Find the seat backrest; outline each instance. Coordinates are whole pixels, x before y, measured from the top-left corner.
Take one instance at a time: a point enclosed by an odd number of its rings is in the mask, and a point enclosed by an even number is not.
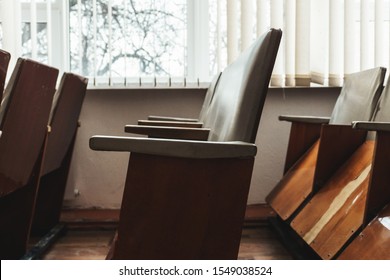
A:
[[[223,71],[217,86],[208,112],[204,122],[204,126],[210,128],[209,140],[214,141],[236,141],[255,142],[256,135],[272,72],[279,46],[282,34],[281,30],[272,29],[259,38],[232,63]]]
[[[215,75],[210,84],[210,85],[207,90],[205,97],[199,116],[198,120],[203,123],[206,117],[212,101],[214,96],[215,90],[219,81],[220,75],[221,77],[222,72],[220,72],[216,75]]]
[[[380,100],[376,109],[373,119],[374,120],[378,122],[390,122],[390,78],[388,78],[387,83],[381,95]]]
[[[88,82],[87,78],[71,73],[63,73],[59,87],[55,94],[49,119],[50,132],[45,155],[44,166],[42,176],[60,167],[62,162],[64,159],[67,151],[71,144],[77,128],[80,113],[85,95]]]
[[[48,119],[58,74],[58,70],[54,68],[41,64],[32,60],[19,58],[4,93],[4,98],[1,104],[0,113],[0,129],[2,132],[0,139],[0,177],[14,183],[16,188],[23,186],[27,183],[31,175],[33,168],[36,163],[46,135]],[[1,189],[2,195],[13,190],[6,190],[2,184]]]
[[[10,54],[7,52],[0,49],[0,100],[2,100],[2,97],[4,89],[6,77],[8,66],[10,59]]]
[[[337,100],[332,113],[329,124],[341,124],[350,125],[352,121],[371,121],[383,88],[383,85],[386,69],[381,67],[371,69],[351,74],[350,74],[345,78],[343,87]]]

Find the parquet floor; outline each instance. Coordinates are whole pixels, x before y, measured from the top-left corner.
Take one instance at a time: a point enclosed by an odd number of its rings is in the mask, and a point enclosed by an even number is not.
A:
[[[109,249],[110,244],[114,234],[113,230],[72,229],[67,231],[65,235],[60,238],[43,257],[43,259],[50,260],[97,260],[104,259]],[[291,255],[287,251],[280,242],[275,232],[267,225],[262,225],[258,226],[248,226],[243,229],[242,239],[239,254],[239,259],[273,260],[278,259],[292,259]]]

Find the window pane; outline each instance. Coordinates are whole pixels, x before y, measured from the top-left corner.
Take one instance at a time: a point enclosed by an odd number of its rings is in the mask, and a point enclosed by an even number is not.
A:
[[[36,42],[37,50],[37,55],[36,60],[43,63],[48,63],[47,40],[47,23],[38,22],[37,25],[37,37],[35,38]],[[31,22],[22,22],[22,56],[32,58],[32,49],[31,28]]]
[[[156,1],[150,0],[118,0],[114,1],[102,0],[96,0],[96,8],[93,0],[82,0],[79,8],[77,0],[71,0],[69,5],[71,64],[71,71],[76,71],[87,76],[105,76],[116,77],[154,75],[158,76],[177,75],[183,76],[185,72],[186,12],[186,0],[169,1],[161,0]]]

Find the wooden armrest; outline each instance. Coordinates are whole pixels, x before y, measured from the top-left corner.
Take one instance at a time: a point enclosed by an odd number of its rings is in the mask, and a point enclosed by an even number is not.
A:
[[[203,128],[192,128],[170,127],[153,126],[125,125],[125,132],[138,134],[147,135],[150,137],[155,138],[181,139],[194,140],[207,140],[210,130]]]
[[[355,129],[359,129],[371,131],[379,131],[390,132],[390,122],[373,122],[359,121],[355,121],[353,122],[352,123],[352,127]]]
[[[139,120],[137,125],[155,126],[174,127],[182,127],[197,128],[201,128],[203,125],[203,123],[199,122],[194,122],[174,121],[166,121],[148,120]]]
[[[280,121],[298,122],[302,123],[319,124],[325,124],[329,123],[330,119],[329,117],[325,117],[307,116],[294,116],[286,115],[282,115],[278,117]]]
[[[148,120],[164,121],[168,121],[185,122],[196,122],[200,121],[198,119],[188,118],[169,117],[161,116],[150,116],[149,115]]]
[[[90,138],[89,145],[92,150],[101,151],[108,151],[129,152],[154,155],[167,156],[185,158],[203,159],[210,158],[241,158],[254,157],[257,152],[257,148],[255,144],[243,142],[225,142],[203,141],[168,139],[140,138],[138,137],[126,137],[104,136],[97,135]]]

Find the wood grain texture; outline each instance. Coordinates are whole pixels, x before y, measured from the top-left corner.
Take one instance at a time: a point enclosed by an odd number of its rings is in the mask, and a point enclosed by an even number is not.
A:
[[[315,142],[319,139],[322,125],[320,124],[310,124],[299,122],[292,122],[291,126],[288,146],[285,163],[284,172],[285,173],[297,162],[302,155],[306,153]]]
[[[254,159],[230,159],[196,160],[145,155],[132,153],[130,157],[129,166],[123,198],[118,231],[118,238],[114,252],[113,259],[233,259],[237,258],[239,247]]]
[[[333,257],[356,231],[362,226],[364,218],[366,198],[368,189],[372,156],[373,156],[374,144],[372,141],[366,141],[336,173],[324,186],[321,190],[312,197],[309,202],[292,221],[291,225],[296,232],[324,259],[329,259]]]
[[[283,220],[287,220],[298,208],[305,200],[312,191],[316,164],[319,145],[319,141],[316,142],[309,150],[294,166],[290,168],[280,181],[266,198],[267,202],[273,209]]]
[[[390,260],[390,203],[380,212],[378,216],[371,221],[367,226],[353,241],[340,255],[338,259],[345,260]]]

